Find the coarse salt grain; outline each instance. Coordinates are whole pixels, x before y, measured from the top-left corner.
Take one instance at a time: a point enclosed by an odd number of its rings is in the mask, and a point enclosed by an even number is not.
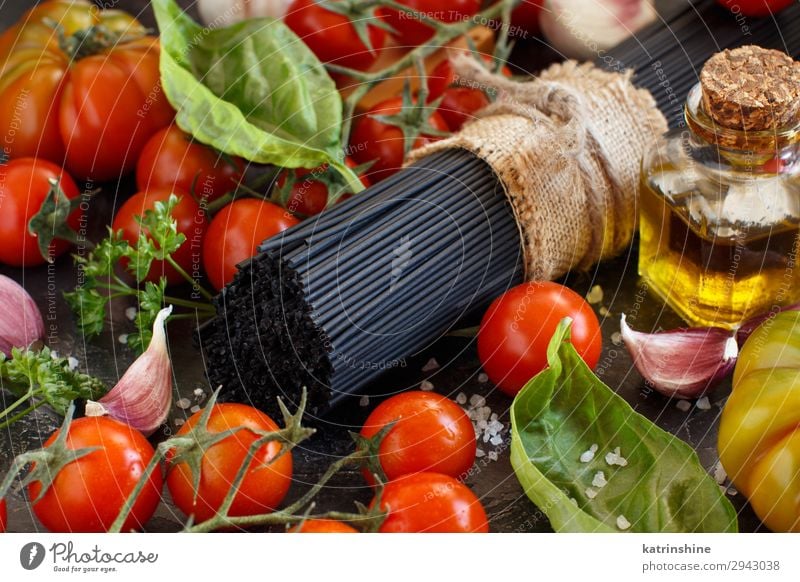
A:
[[[200,406],[196,405],[190,408],[190,412],[194,414],[200,411]]]
[[[596,472],[592,481],[592,484],[594,487],[601,488],[605,487],[608,483],[604,474],[602,471]]]
[[[431,391],[434,389],[434,385],[430,382],[426,380],[425,380],[421,382],[420,386],[420,390],[425,391]]]
[[[720,460],[714,466],[713,474],[715,479],[717,483],[721,485],[727,480],[727,474]]]
[[[615,346],[618,346],[622,344],[622,336],[620,332],[613,332],[610,339]]]
[[[138,311],[136,307],[131,306],[125,309],[125,315],[127,319],[131,321],[135,320],[138,313]]]
[[[589,488],[585,489],[585,494],[589,499],[593,499],[597,497],[598,493],[595,489]]]
[[[485,373],[480,373],[478,376],[478,382],[482,384],[488,382],[489,378],[487,374]]]
[[[732,487],[728,487],[726,493],[730,496],[735,496],[738,494],[738,490],[736,488]]]
[[[184,419],[180,418],[176,418],[174,422],[174,424],[178,427],[179,427],[183,426],[185,422]]]
[[[617,528],[623,531],[627,530],[631,527],[631,523],[628,521],[624,515],[617,516],[616,522]]]
[[[604,297],[604,293],[602,287],[599,285],[594,285],[587,294],[586,297],[587,302],[591,304],[597,304],[602,302]]]
[[[467,403],[467,395],[462,392],[461,392],[456,396],[455,400],[458,404],[463,405]]]
[[[490,444],[497,446],[501,444],[503,439],[498,435],[496,435],[489,439]]]
[[[201,388],[196,388],[193,392],[194,396],[199,398],[205,395],[205,393],[203,389]]]
[[[128,334],[120,334],[117,339],[120,344],[126,345],[128,342]]]
[[[191,401],[187,398],[181,398],[176,401],[176,406],[180,409],[184,410],[188,409],[192,406]]]
[[[588,463],[594,459],[596,451],[598,450],[598,444],[592,444],[589,449],[581,454],[579,459],[581,463]]]
[[[79,364],[79,363],[78,359],[72,356],[69,356],[67,360],[69,370],[73,371],[77,369]]]
[[[679,400],[676,404],[676,408],[677,408],[682,411],[685,412],[689,411],[691,407],[691,403],[687,400]]]
[[[485,404],[485,398],[478,394],[473,394],[469,399],[469,404],[474,407],[483,407]]]
[[[477,448],[476,451],[476,458],[480,458],[484,457],[486,453],[480,448]]]
[[[709,410],[711,409],[711,405],[708,397],[705,396],[697,400],[695,406],[700,410]]]
[[[422,367],[421,371],[428,372],[436,370],[440,368],[440,364],[438,362],[435,358],[430,358],[426,364]]]
[[[613,451],[605,455],[605,459],[606,463],[610,466],[616,465],[622,467],[627,466],[628,462],[627,459],[621,456],[620,447],[616,447]]]
[[[365,395],[360,398],[359,402],[359,406],[363,407],[367,407],[369,404],[369,396]]]

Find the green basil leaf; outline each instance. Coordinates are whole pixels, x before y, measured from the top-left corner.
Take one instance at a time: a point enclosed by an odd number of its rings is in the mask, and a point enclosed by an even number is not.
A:
[[[621,515],[631,524],[630,532],[733,532],[737,530],[736,512],[715,482],[702,467],[694,450],[678,438],[666,432],[632,409],[628,403],[600,381],[580,357],[569,340],[569,322],[564,320],[554,335],[548,349],[548,368],[533,378],[516,397],[511,409],[512,431],[511,460],[516,474],[530,499],[545,513],[556,531],[577,532],[598,532],[619,531],[617,520]],[[609,465],[604,457],[618,446],[627,466]],[[581,455],[596,444],[598,448],[593,459],[586,463],[580,461]],[[608,483],[603,487],[593,487],[592,481],[600,470]],[[586,491],[590,489],[598,494],[592,500]]]
[[[153,0],[153,5],[161,35],[160,69],[163,89],[171,104],[177,109],[177,124],[197,139],[223,152],[256,162],[294,168],[302,167],[311,168],[328,162],[338,169],[344,168],[344,152],[341,144],[342,102],[335,85],[322,64],[306,45],[281,21],[268,18],[251,19],[225,28],[210,29],[202,27],[185,14],[173,0]]]

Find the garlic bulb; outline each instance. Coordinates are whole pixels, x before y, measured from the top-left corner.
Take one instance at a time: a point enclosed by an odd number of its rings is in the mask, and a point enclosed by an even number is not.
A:
[[[127,424],[148,436],[157,430],[167,419],[172,401],[172,370],[166,342],[165,321],[172,311],[170,306],[159,312],[154,323],[152,339],[147,349],[128,369],[114,388],[97,402],[87,402],[86,409],[86,416],[109,416]]]
[[[44,338],[45,332],[42,315],[32,298],[24,288],[8,277],[0,274],[0,353],[9,356],[13,347],[26,348],[36,341]]]
[[[540,20],[541,29],[549,42],[555,49],[567,57],[585,60],[603,59],[605,51],[619,43],[656,19],[657,13],[652,0],[547,0],[541,13]]]
[[[201,18],[205,24],[212,28],[224,27],[249,18],[268,17],[279,19],[283,18],[292,0],[198,0],[197,5]]]

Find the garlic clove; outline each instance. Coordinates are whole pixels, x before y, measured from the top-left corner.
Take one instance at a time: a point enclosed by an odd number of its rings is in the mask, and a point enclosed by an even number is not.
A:
[[[27,348],[33,343],[44,338],[45,332],[42,315],[31,296],[23,287],[13,280],[6,276],[0,274],[0,352],[10,357],[12,347]]]
[[[87,402],[86,409],[86,416],[99,416],[106,415],[126,423],[148,436],[154,432],[166,421],[172,402],[172,370],[166,342],[165,321],[172,311],[172,305],[159,312],[154,323],[152,339],[147,349],[128,369],[113,389],[97,402]]]
[[[627,349],[640,373],[659,392],[669,397],[698,398],[731,373],[738,357],[738,346],[735,332],[718,328],[685,328],[649,334],[635,331],[628,327],[624,313],[621,318],[621,335]]]

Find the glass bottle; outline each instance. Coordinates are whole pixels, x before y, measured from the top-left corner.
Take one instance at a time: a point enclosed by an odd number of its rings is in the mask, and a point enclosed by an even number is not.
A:
[[[644,157],[640,198],[640,242],[639,273],[650,289],[659,295],[690,324],[732,328],[751,317],[800,300],[800,273],[796,265],[800,225],[800,123],[761,131],[733,129],[720,125],[706,113],[702,86],[699,82],[689,93],[685,107],[685,127],[668,132]]]

